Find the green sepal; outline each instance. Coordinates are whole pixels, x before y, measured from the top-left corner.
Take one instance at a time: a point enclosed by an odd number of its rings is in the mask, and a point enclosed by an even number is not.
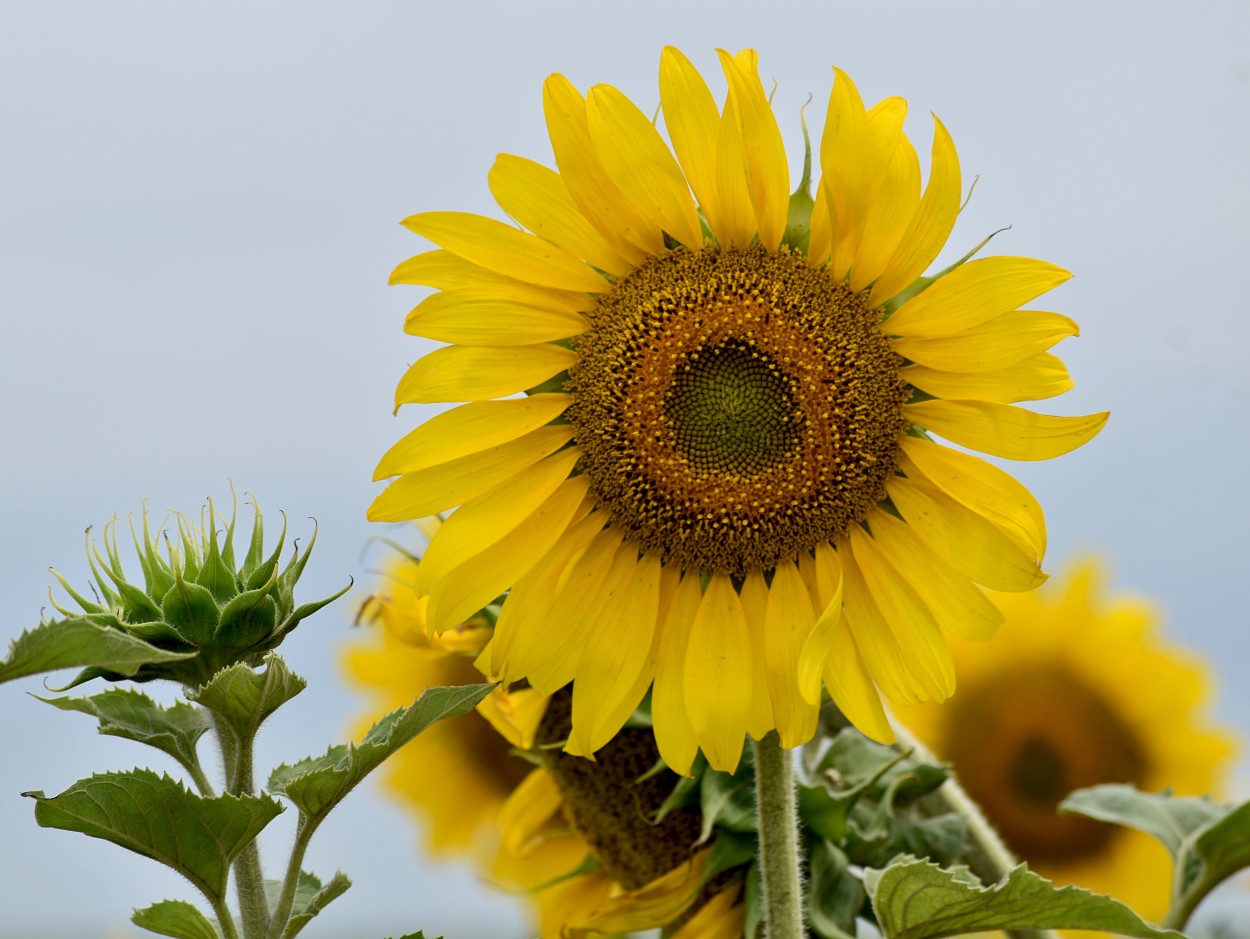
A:
[[[293,939],[317,915],[332,901],[345,893],[352,885],[351,880],[340,871],[336,872],[328,883],[323,886],[319,878],[310,872],[301,870],[298,876],[297,884],[289,918],[280,939]],[[277,905],[283,881],[266,881],[266,893],[271,915]]]
[[[749,864],[758,854],[758,836],[753,833],[737,832],[723,830],[718,832],[707,858],[701,880],[700,886],[704,886],[725,872]]]
[[[89,697],[36,698],[62,710],[85,713],[98,718],[100,733],[130,739],[153,747],[167,754],[192,773],[198,768],[197,741],[210,727],[208,716],[202,709],[183,702],[177,702],[168,707],[160,705],[145,694],[136,690],[113,688]]]
[[[188,698],[218,715],[239,741],[252,739],[265,719],[286,702],[308,687],[305,679],[291,672],[278,654],[271,652],[263,658],[263,671],[258,672],[246,664],[237,663],[221,670],[200,688],[186,690]]]
[[[195,577],[195,582],[208,590],[218,604],[225,604],[238,593],[238,587],[234,573],[227,564],[219,547],[214,526],[215,522],[215,510],[210,496],[205,527],[206,536],[204,540],[206,551],[202,565]],[[225,552],[232,556],[233,516],[227,532]]]
[[[808,879],[806,891],[806,906],[811,927],[822,939],[855,939],[855,920],[863,907],[866,895],[860,881],[850,871],[848,857],[835,845],[822,839],[812,839],[808,858]]]
[[[294,764],[279,765],[271,775],[267,787],[271,792],[285,797],[298,808],[309,824],[316,825],[361,781],[386,759],[436,721],[467,713],[496,686],[492,683],[427,689],[410,707],[397,709],[374,724],[358,745],[333,745],[322,757],[306,758]]]
[[[234,859],[282,810],[282,806],[267,795],[201,797],[187,790],[183,783],[145,768],[123,773],[103,773],[75,783],[59,795],[50,798],[37,791],[22,794],[37,800],[34,813],[39,826],[78,832],[106,840],[171,867],[192,882],[215,907],[224,902],[229,868]]]
[[[1150,926],[1125,905],[1109,897],[1096,895],[1075,885],[1058,888],[1020,864],[996,884],[985,888],[964,868],[944,869],[933,863],[904,854],[883,870],[869,869],[864,872],[864,884],[871,897],[873,909],[884,939],[935,939],[993,930],[1056,929],[1103,930],[1138,939],[1185,939],[1180,933]]]
[[[131,918],[134,924],[151,932],[176,939],[221,939],[221,933],[215,923],[208,919],[195,905],[179,900],[164,900],[145,908],[135,910]]]
[[[84,616],[44,622],[33,629],[24,632],[10,643],[8,655],[0,664],[0,682],[77,666],[91,666],[124,676],[133,676],[143,665],[176,662],[193,657],[194,653],[184,653],[156,648],[120,629],[94,621],[97,617]],[[104,617],[106,621],[116,618]]]
[[[180,635],[197,647],[204,647],[212,640],[217,625],[220,609],[210,590],[187,578],[178,571],[174,585],[166,594],[162,602],[163,619],[176,629]]]
[[[272,578],[258,589],[247,590],[228,602],[220,612],[220,619],[214,639],[214,645],[226,650],[245,650],[266,643],[274,631],[278,618],[278,607],[270,593],[276,581]]]

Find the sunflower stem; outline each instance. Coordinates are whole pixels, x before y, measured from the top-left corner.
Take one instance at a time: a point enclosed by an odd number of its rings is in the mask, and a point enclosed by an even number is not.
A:
[[[937,804],[940,812],[954,812],[963,817],[967,826],[969,846],[964,859],[972,872],[986,885],[992,885],[1003,879],[1020,863],[990,823],[977,803],[973,801],[953,774],[929,797]],[[911,750],[917,759],[923,762],[940,765],[941,761],[905,728],[895,723],[894,728],[900,750]],[[1013,939],[1059,939],[1058,934],[1048,929],[1008,929],[1003,932]]]
[[[765,933],[768,939],[803,939],[806,935],[802,903],[796,784],[793,764],[790,753],[782,749],[778,734],[774,730],[759,741],[752,741],[755,763],[758,832]]]

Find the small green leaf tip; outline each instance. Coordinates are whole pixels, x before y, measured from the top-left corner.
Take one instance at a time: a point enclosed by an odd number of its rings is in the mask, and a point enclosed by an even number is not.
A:
[[[70,687],[94,677],[145,681],[163,677],[194,688],[203,685],[221,670],[239,663],[254,667],[304,619],[344,594],[352,583],[326,599],[297,604],[293,593],[316,541],[316,528],[302,552],[297,540],[285,569],[279,564],[286,536],[285,515],[278,543],[268,555],[263,546],[263,519],[256,499],[248,495],[254,511],[253,529],[241,564],[237,564],[234,542],[238,500],[232,488],[232,512],[228,519],[216,509],[211,497],[200,511],[198,524],[181,513],[171,512],[154,533],[145,506],[138,526],[130,519],[131,536],[142,573],[141,584],[128,582],[119,553],[116,516],[103,527],[103,552],[88,535],[88,560],[94,576],[94,602],[75,592],[57,572],[52,573],[83,612],[79,615],[53,602],[66,619],[43,624],[44,629],[84,620],[139,641],[157,653],[137,668],[123,671],[106,662],[93,662],[70,683]]]

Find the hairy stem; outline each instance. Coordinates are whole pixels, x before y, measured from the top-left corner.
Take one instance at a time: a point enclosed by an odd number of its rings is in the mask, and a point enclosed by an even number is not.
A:
[[[299,819],[292,849],[280,895],[269,928],[267,939],[281,939],[290,916],[302,866],[303,858],[316,826],[312,824],[301,814]]]
[[[244,847],[235,858],[232,868],[236,881],[236,888],[244,939],[264,939],[269,929],[269,914],[258,844],[255,839]],[[240,736],[223,720],[213,713],[213,722],[220,742],[225,764],[227,793],[237,796],[254,794],[253,761],[255,732]]]
[[[765,933],[768,939],[804,939],[806,933],[802,903],[796,786],[791,754],[781,748],[778,735],[774,730],[759,741],[752,741],[755,760],[758,830]]]

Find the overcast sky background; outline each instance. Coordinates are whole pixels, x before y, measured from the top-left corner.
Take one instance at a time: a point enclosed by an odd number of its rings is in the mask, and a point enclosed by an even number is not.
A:
[[[425,247],[397,223],[416,210],[453,209],[495,214],[485,176],[498,151],[551,160],[540,107],[543,77],[561,70],[576,84],[614,83],[651,113],[661,46],[678,44],[719,88],[714,47],[756,46],[796,167],[802,154],[797,112],[810,93],[809,119],[818,132],[835,63],[852,75],[868,102],[899,93],[912,102],[909,132],[927,164],[933,110],[953,133],[966,179],[981,179],[952,239],[952,258],[1005,224],[993,251],[1047,258],[1077,274],[1046,303],[1080,322],[1084,334],[1059,346],[1078,388],[1041,408],[1072,415],[1110,408],[1112,420],[1094,443],[1061,460],[1012,467],[1048,510],[1052,571],[1079,548],[1109,552],[1116,586],[1152,595],[1167,609],[1170,638],[1211,659],[1218,681],[1215,715],[1250,735],[1246,544],[1250,319],[1244,288],[1250,248],[1250,5],[1054,2],[765,3],[632,0],[628,3],[62,2],[0,3],[0,525],[0,643],[38,621],[53,564],[80,586],[86,581],[82,529],[141,507],[196,509],[208,494],[225,501],[230,478],[306,539],[314,515],[322,526],[302,596],[325,596],[353,577],[366,587],[384,552],[368,541],[389,531],[364,521],[375,460],[424,414],[390,415],[394,383],[425,348],[400,328],[420,291],[385,285],[392,266]],[[58,712],[23,693],[42,688],[34,679],[0,688],[0,936],[131,937],[130,909],[195,891],[160,866],[83,836],[37,829],[24,789],[58,792],[83,775],[148,760],[138,745],[98,736],[88,717]],[[481,891],[467,869],[421,862],[409,820],[367,787],[351,796],[315,839],[306,866],[325,877],[341,866],[357,884],[317,921],[317,936],[520,935],[511,901]],[[354,604],[346,598],[303,625],[282,651],[312,687],[272,721],[258,760],[266,768],[340,742],[362,702],[339,681],[335,656],[347,641]],[[267,831],[271,867],[284,852],[292,818]]]

